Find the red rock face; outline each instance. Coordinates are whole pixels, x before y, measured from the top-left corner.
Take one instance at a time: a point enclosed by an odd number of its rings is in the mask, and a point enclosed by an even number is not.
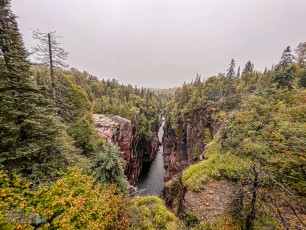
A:
[[[119,116],[108,117],[102,114],[94,114],[95,127],[99,134],[110,143],[117,145],[121,151],[121,156],[125,161],[125,174],[128,178],[131,185],[135,185],[142,169],[142,161],[152,161],[158,149],[159,145],[159,141],[157,135],[158,127],[156,127],[156,132],[154,132],[154,136],[151,140],[147,140],[143,137],[138,134],[138,128],[133,125],[131,121],[126,119]]]
[[[166,128],[164,132],[163,140],[164,160],[166,172],[164,178],[165,182],[172,179],[173,178],[178,174],[188,167],[188,157],[187,146],[186,131],[186,127],[183,123],[177,128],[181,132],[177,133],[172,129]]]
[[[213,127],[213,123],[211,119],[212,113],[211,109],[208,107],[204,107],[199,109],[195,110],[190,114],[186,114],[184,118],[180,122],[179,120],[178,126],[175,130],[170,127],[166,127],[165,130],[163,139],[164,157],[166,172],[165,177],[165,181],[170,180],[180,173],[190,165],[200,160],[202,153],[203,155],[204,150],[209,138],[206,135],[207,129],[209,132],[214,134],[217,129]]]

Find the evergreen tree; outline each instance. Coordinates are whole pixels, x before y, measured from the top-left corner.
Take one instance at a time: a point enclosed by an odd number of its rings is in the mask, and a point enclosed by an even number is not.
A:
[[[280,61],[276,67],[276,71],[282,69],[286,68],[288,65],[293,63],[294,55],[293,57],[292,52],[290,46],[287,46],[285,50],[284,50],[280,59]]]
[[[197,76],[194,83],[196,85],[194,86],[199,86],[201,83],[201,77],[197,72]]]
[[[276,67],[275,72],[275,78],[274,76],[273,82],[276,84],[277,88],[283,88],[292,89],[292,85],[293,79],[294,68],[291,64],[293,63],[293,56],[291,52],[290,46],[288,46],[283,52],[279,62]]]
[[[300,86],[306,88],[306,70],[304,70],[301,75],[300,78],[299,82]]]
[[[65,155],[69,149],[69,145],[64,142],[65,138],[64,128],[55,116],[55,110],[51,99],[51,94],[42,93],[47,90],[38,87],[31,77],[30,68],[30,64],[27,60],[27,54],[18,27],[15,16],[10,9],[10,0],[5,0],[0,2],[0,70],[1,77],[0,82],[0,147],[1,151],[0,160],[3,165],[6,169],[16,169],[28,175],[32,175],[38,177],[50,175],[60,168],[66,166]]]
[[[124,193],[128,193],[129,189],[129,185],[123,169],[124,162],[122,158],[120,156],[118,147],[111,145],[104,145],[102,151],[101,151],[96,155],[95,159],[91,168],[93,174],[97,179],[99,181],[102,183],[112,184],[116,184]]]
[[[233,59],[232,58],[229,69],[227,71],[226,77],[229,78],[234,78],[235,76],[235,60]]]
[[[306,42],[302,42],[304,43],[300,43],[295,50],[296,55],[296,59],[299,64],[302,65],[306,65]]]
[[[237,72],[237,76],[239,79],[240,75],[240,67],[239,65]]]
[[[253,73],[254,69],[254,64],[250,61],[248,61],[245,66],[244,70],[242,71],[242,75],[246,74],[247,73]]]

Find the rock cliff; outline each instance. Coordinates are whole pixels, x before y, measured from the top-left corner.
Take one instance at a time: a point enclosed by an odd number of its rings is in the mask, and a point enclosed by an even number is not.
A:
[[[143,162],[148,161],[152,161],[154,157],[157,152],[159,146],[159,142],[157,134],[158,132],[159,126],[154,127],[153,137],[149,141],[143,136],[138,133],[138,127],[129,120],[126,119],[119,116],[113,116],[109,117],[102,114],[94,114],[95,127],[98,132],[107,142],[112,143],[120,147],[121,152],[121,156],[125,161],[125,173],[131,185],[135,185],[137,181],[141,171]]]
[[[183,119],[179,120],[178,124],[176,128],[172,128],[170,124],[166,125],[163,139],[164,151],[165,169],[166,167],[165,181],[169,181],[186,168],[190,165],[202,159],[206,144],[212,139],[212,135],[218,130],[214,126],[212,119],[212,110],[207,106],[192,111],[192,114],[185,114]]]
[[[211,142],[213,138],[222,124],[220,120],[213,118],[213,111],[209,105],[203,106],[205,107],[198,108],[186,114],[179,120],[174,128],[169,124],[167,123],[164,131],[163,142],[165,166],[166,170],[165,179],[166,183],[162,191],[162,197],[167,207],[177,215],[181,214],[186,210],[191,210],[198,214],[195,206],[199,203],[200,198],[189,191],[182,185],[182,172],[191,165],[205,158],[206,145]],[[202,205],[201,203],[200,208],[204,208],[208,205]],[[207,217],[204,214],[199,216],[205,218]],[[207,199],[206,203],[211,202],[211,200]]]

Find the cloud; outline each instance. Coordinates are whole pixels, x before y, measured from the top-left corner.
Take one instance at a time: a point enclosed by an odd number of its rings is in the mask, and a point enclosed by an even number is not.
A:
[[[20,17],[18,21],[26,43],[27,47],[33,46],[31,28],[38,28],[42,31],[51,31],[56,30],[62,37],[62,44],[69,53],[69,64],[79,69],[87,71],[101,78],[117,78],[121,83],[148,87],[163,88],[181,85],[184,81],[188,82],[195,77],[197,72],[206,77],[226,71],[231,58],[235,58],[238,65],[243,66],[249,60],[253,61],[256,69],[263,69],[278,61],[283,49],[288,45],[297,46],[299,42],[306,41],[306,30],[302,27],[306,19],[306,2],[302,0],[217,0],[213,1],[201,0],[93,0],[43,0],[13,0],[13,11]]]

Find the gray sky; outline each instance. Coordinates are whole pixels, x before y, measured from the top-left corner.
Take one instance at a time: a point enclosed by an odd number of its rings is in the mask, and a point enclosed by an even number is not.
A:
[[[55,31],[63,37],[61,41],[63,46],[69,53],[68,64],[80,70],[85,70],[101,79],[116,78],[120,83],[160,88],[179,86],[185,81],[190,82],[198,73],[206,77],[226,71],[232,57],[242,67],[250,59],[257,69],[261,70],[277,62],[283,50],[288,44],[294,48],[301,42],[306,41],[306,0],[12,0],[12,6],[14,13],[20,17],[18,20],[20,29],[24,37],[25,44],[29,48],[34,45],[31,29],[39,28],[42,32]]]

